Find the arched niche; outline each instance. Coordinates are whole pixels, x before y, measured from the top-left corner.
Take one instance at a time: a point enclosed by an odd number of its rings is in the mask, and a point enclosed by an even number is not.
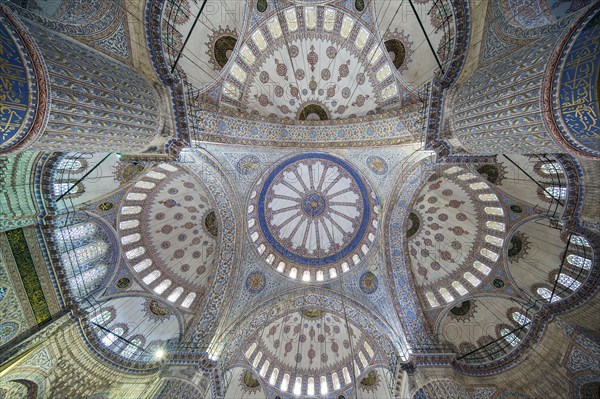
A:
[[[17,369],[17,371],[12,371],[0,378],[0,397],[14,399],[46,399],[46,378],[40,373],[31,369],[25,370],[21,370]]]
[[[87,310],[87,314],[83,320],[84,333],[89,341],[98,352],[116,364],[132,366],[156,363],[168,355],[177,345],[180,341],[183,333],[183,323],[178,313],[168,304],[157,298],[148,296],[123,296],[110,299]]]
[[[55,218],[45,231],[50,243],[50,254],[57,271],[59,281],[71,300],[78,302],[95,294],[108,282],[114,273],[120,257],[120,249],[116,241],[116,233],[108,222],[94,214],[89,212],[77,212]]]
[[[263,386],[264,382],[258,377],[253,370],[243,367],[233,367],[226,372],[230,381],[227,391],[225,395],[225,399],[236,399],[240,398],[257,399],[268,397],[268,390]]]
[[[518,226],[512,233],[510,240],[511,245],[508,251],[516,252],[515,256],[507,256],[507,265],[510,278],[517,287],[534,302],[541,304],[563,301],[584,286],[594,267],[596,261],[594,251],[590,239],[576,233],[571,233],[560,229],[552,223],[550,219],[541,217],[532,219]]]
[[[440,168],[423,183],[408,209],[408,217],[404,220],[406,251],[415,283],[419,290],[424,308],[438,308],[461,298],[480,287],[490,273],[497,267],[502,249],[505,243],[508,220],[508,211],[505,207],[495,186],[467,167],[453,166]]]
[[[71,153],[58,154],[52,160],[49,171],[43,174],[50,174],[49,184],[45,193],[47,200],[55,209],[57,213],[80,208],[82,205],[96,202],[117,190],[124,183],[121,171],[127,167],[120,159],[119,153]],[[109,211],[115,206],[111,201],[96,205],[94,210],[101,213]]]
[[[457,355],[457,362],[464,364],[478,364],[487,363],[499,359],[517,349],[530,331],[535,310],[509,297],[486,295],[480,295],[472,297],[465,298],[460,302],[448,306],[439,317],[436,326],[436,335],[439,341],[449,346]]]
[[[554,156],[546,154],[525,155],[513,154],[498,155],[496,164],[485,165],[477,169],[480,173],[492,182],[492,173],[497,176],[494,183],[500,190],[516,199],[550,215],[557,217],[561,216],[568,202],[574,199],[568,197],[572,185],[578,184],[577,180],[569,178],[562,162]]]
[[[308,293],[304,290],[273,299],[250,311],[226,333],[221,334],[223,343],[209,347],[209,356],[220,359],[223,363],[248,367],[272,390],[280,395],[326,395],[341,394],[354,389],[353,382],[362,380],[371,369],[387,365],[393,353],[407,353],[403,347],[405,341],[402,337],[391,338],[395,335],[378,317],[347,297],[343,303],[338,296],[323,295],[319,290],[310,289]]]

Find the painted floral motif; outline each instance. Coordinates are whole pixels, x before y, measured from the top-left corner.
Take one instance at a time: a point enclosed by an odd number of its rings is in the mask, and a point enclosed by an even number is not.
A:
[[[377,290],[378,286],[378,281],[377,277],[374,273],[370,272],[366,272],[361,276],[359,284],[362,291],[368,294],[372,294],[373,293]]]
[[[264,289],[266,283],[265,274],[259,271],[254,271],[247,277],[246,282],[246,289],[252,293],[258,293]]]
[[[386,175],[388,171],[388,165],[387,163],[382,157],[378,156],[369,156],[366,161],[367,165],[372,172],[378,175]]]
[[[4,322],[0,324],[0,345],[3,345],[12,339],[16,334],[19,328],[19,324],[15,322],[10,321]]]

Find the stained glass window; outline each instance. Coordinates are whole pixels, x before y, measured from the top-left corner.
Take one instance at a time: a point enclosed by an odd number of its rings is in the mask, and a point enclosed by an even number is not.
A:
[[[547,187],[544,192],[544,195],[548,198],[561,199],[565,199],[567,194],[567,190],[566,187]]]
[[[439,306],[439,303],[432,292],[427,292],[426,295],[426,297],[430,305],[430,306],[435,307]]]
[[[122,327],[116,327],[110,332],[104,331],[102,332],[104,335],[102,339],[101,338],[102,343],[106,346],[111,346],[117,339],[123,335],[125,331]]]
[[[131,338],[130,342],[121,353],[123,357],[129,358],[133,357],[140,349],[140,348],[142,344],[142,340],[140,337],[136,337],[132,339]]]
[[[80,240],[92,236],[96,232],[97,228],[95,224],[88,222],[83,223],[78,223],[70,226],[66,226],[58,229],[54,232],[55,239],[64,242],[68,242],[76,240]]]
[[[439,291],[440,295],[443,297],[446,302],[450,302],[454,300],[454,298],[449,292],[446,288],[440,288]]]
[[[521,313],[519,312],[513,312],[512,315],[513,318],[518,324],[523,325],[527,324],[531,322],[531,320]]]
[[[547,162],[549,163],[544,163],[540,168],[541,172],[545,174],[557,174],[562,173],[563,170],[561,165],[555,162]]]
[[[53,191],[55,196],[60,196],[66,193],[69,188],[75,183],[62,182],[60,183],[54,183],[53,186]],[[75,194],[79,192],[79,185],[75,185],[69,192],[69,194]]]
[[[516,347],[521,341],[517,336],[508,329],[505,328],[500,331],[501,334],[504,338],[512,347]]]
[[[475,287],[479,285],[481,282],[481,280],[480,280],[471,273],[469,272],[465,272],[463,276],[469,283]]]
[[[580,236],[572,235],[571,234],[570,242],[577,245],[581,246],[590,247],[589,241]]]
[[[98,314],[91,319],[90,320],[91,323],[99,324],[101,325],[107,322],[113,318],[114,314],[114,310],[110,309],[105,309],[100,313]]]
[[[453,288],[461,295],[463,295],[467,294],[468,291],[465,288],[460,282],[456,281],[455,280],[452,284]]]
[[[107,270],[107,266],[103,264],[99,264],[90,269],[78,274],[75,276],[70,278],[69,281],[70,287],[73,293],[83,295],[88,293],[94,290],[97,282],[101,280],[104,275],[105,275]]]
[[[567,261],[572,265],[581,268],[585,270],[590,270],[592,265],[592,261],[589,259],[584,258],[580,256],[572,254],[571,254],[567,256]]]
[[[82,168],[82,164],[80,160],[68,158],[63,158],[57,163],[56,168],[56,169],[63,170],[76,170]]]
[[[580,287],[581,283],[573,278],[563,273],[560,273],[558,277],[558,283],[567,288],[574,291],[578,289]]]
[[[101,257],[108,251],[108,245],[103,241],[97,240],[93,242],[63,253],[62,258],[63,264],[67,266],[82,266]]]
[[[550,301],[551,296],[553,300],[550,302],[555,302],[561,300],[560,295],[559,297],[556,293],[552,296],[552,292],[547,288],[543,287],[537,289],[537,294],[539,295],[547,301]]]

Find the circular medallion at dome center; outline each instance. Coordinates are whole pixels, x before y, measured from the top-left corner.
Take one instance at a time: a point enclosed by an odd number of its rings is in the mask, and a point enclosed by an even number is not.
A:
[[[320,281],[335,277],[359,263],[369,251],[374,242],[377,225],[375,208],[376,198],[372,190],[350,164],[334,156],[320,153],[306,153],[290,157],[278,163],[259,180],[251,196],[248,218],[249,234],[258,252],[266,261],[280,272],[307,281],[315,280]]]
[[[313,218],[322,215],[326,208],[326,202],[325,198],[322,194],[318,193],[310,193],[303,198],[302,205],[303,210],[306,215]]]

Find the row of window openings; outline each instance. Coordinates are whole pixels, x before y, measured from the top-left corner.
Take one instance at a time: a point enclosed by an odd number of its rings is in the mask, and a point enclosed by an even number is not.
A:
[[[572,277],[567,275],[563,273],[560,273],[557,278],[556,282],[561,286],[571,291],[575,291],[581,286],[581,282],[578,281]],[[536,290],[538,295],[544,299],[549,302],[556,302],[562,299],[556,292],[552,296],[552,291],[545,287],[541,287]]]
[[[501,336],[513,347],[520,345],[521,339],[517,335],[507,328],[500,329]],[[519,325],[527,327],[531,322],[531,320],[521,313],[516,311],[512,313],[512,317]]]
[[[258,374],[264,378],[269,378],[269,385],[276,386],[277,380],[279,373],[279,369],[275,366],[268,377],[267,375],[270,365],[270,360],[265,360]],[[329,393],[329,388],[326,376],[320,376],[320,390],[319,394],[323,395]],[[289,391],[290,375],[285,373],[279,386],[282,391]],[[315,383],[313,377],[309,377],[307,381],[307,389],[306,394],[310,396],[315,394]],[[302,394],[302,377],[296,377],[293,392],[296,396]],[[337,372],[333,372],[331,375],[333,389],[337,390],[341,388],[340,380]],[[352,379],[346,366],[342,370],[344,385],[351,383]],[[262,351],[259,351],[252,361],[252,366],[256,369],[262,359]],[[364,369],[368,366],[368,362],[362,350],[360,350],[358,354],[359,359]],[[258,344],[254,343],[248,349],[245,354],[247,359],[250,360]],[[368,343],[364,341],[364,347],[370,357],[374,357],[374,352]],[[360,375],[361,369],[354,360],[355,375]]]
[[[481,284],[481,280],[470,272],[465,272],[463,276],[472,286],[474,288]],[[454,297],[447,288],[441,288],[437,290],[446,303],[450,303],[456,299]],[[459,296],[465,296],[468,292],[468,291],[463,284],[455,280],[451,285],[453,289],[457,292]],[[478,271],[487,276],[491,272],[491,268],[479,261],[475,261],[473,265]],[[441,306],[432,291],[428,291],[425,296],[431,307],[436,307]]]
[[[144,343],[143,337],[138,335],[130,339],[128,344],[119,352],[122,357],[131,358],[142,350],[141,348]],[[124,338],[125,331],[123,327],[118,326],[110,330],[112,333],[105,332],[105,335],[101,338],[101,342],[107,347],[109,348],[115,344],[119,338]],[[114,310],[110,309],[105,309],[89,320],[93,324],[104,325],[115,318]],[[154,344],[150,345],[154,347]]]
[[[134,184],[134,187],[137,188],[148,190],[152,189],[156,187],[156,183],[150,181],[140,180]],[[167,177],[164,173],[155,171],[149,171],[144,177],[158,180],[162,180]],[[131,200],[142,200],[146,198],[146,194],[133,192],[127,195],[126,199]],[[162,164],[158,166],[165,170],[173,172],[178,169],[168,164]],[[136,209],[139,208],[141,212],[141,207],[135,207]],[[133,213],[139,213],[138,211]],[[126,213],[121,212],[125,215]]]
[[[570,254],[567,258],[568,263],[574,266],[587,270],[591,270],[592,261],[578,255]],[[562,278],[559,278],[559,283],[575,290],[579,287],[580,283],[575,280],[572,284],[567,282],[569,277],[561,273]],[[482,282],[470,272],[466,272],[463,276],[473,287],[477,287]],[[482,255],[493,261],[498,260],[498,254],[483,247],[480,252]],[[445,288],[440,288],[439,292],[442,297],[447,303],[451,302],[456,298]],[[468,292],[460,282],[454,281],[451,285],[461,297]],[[487,276],[491,269],[487,266],[479,261],[475,261],[473,265],[478,270]],[[426,297],[429,303],[433,307],[441,306],[432,292],[427,292]],[[504,243],[502,239],[489,235],[484,239],[489,243],[500,246]],[[585,238],[578,236],[572,236],[570,240],[589,247],[589,243]],[[496,222],[487,222],[490,223],[498,223]],[[503,229],[504,224],[501,225]]]
[[[295,32],[298,28],[298,22],[295,8],[290,8],[283,13],[290,32]],[[359,51],[365,47],[371,35],[367,29],[361,26],[355,40],[354,44]],[[316,28],[317,19],[316,18],[317,11],[316,7],[305,7],[305,24],[308,29],[312,29]],[[283,33],[277,16],[274,16],[266,23],[271,35],[275,39],[281,37]],[[323,28],[327,31],[332,31],[335,25],[336,11],[329,8],[325,8],[324,15],[324,24]],[[340,34],[344,39],[349,36],[356,21],[348,15],[344,15],[341,26]],[[263,33],[261,30],[256,30],[251,37],[258,50],[262,52],[267,48],[267,42]],[[243,68],[236,63],[233,63],[230,73],[234,79],[243,84],[247,79],[247,75]],[[241,57],[248,66],[252,66],[256,59],[255,55],[247,44],[241,47],[240,53]],[[380,44],[376,41],[367,56],[369,64],[373,64],[377,62],[383,54]],[[241,94],[238,88],[229,82],[225,82],[223,89],[223,93],[227,96],[234,99],[239,99]],[[376,72],[376,77],[379,82],[382,82],[393,73],[389,65],[385,64]],[[397,94],[397,85],[393,83],[382,90],[382,99],[385,100]]]
[[[155,282],[162,274],[160,270],[154,270],[146,275],[141,279],[147,286]],[[161,295],[172,285],[172,281],[169,279],[165,279],[158,284],[153,290],[158,294]],[[174,303],[181,297],[184,291],[183,287],[176,287],[166,298],[169,302]],[[133,266],[134,270],[139,273],[149,268],[153,263],[151,259],[147,258]],[[181,306],[188,309],[192,304],[196,297],[196,293],[190,292],[181,303]],[[140,255],[146,251],[144,250]]]
[[[120,355],[126,358],[131,358],[140,351],[140,348],[143,342],[140,337],[134,337],[128,341],[131,341],[125,347],[125,348],[120,351]],[[125,331],[122,327],[118,326],[108,332],[106,332],[106,336],[102,337],[101,341],[106,347],[110,347],[120,338],[124,338]]]

